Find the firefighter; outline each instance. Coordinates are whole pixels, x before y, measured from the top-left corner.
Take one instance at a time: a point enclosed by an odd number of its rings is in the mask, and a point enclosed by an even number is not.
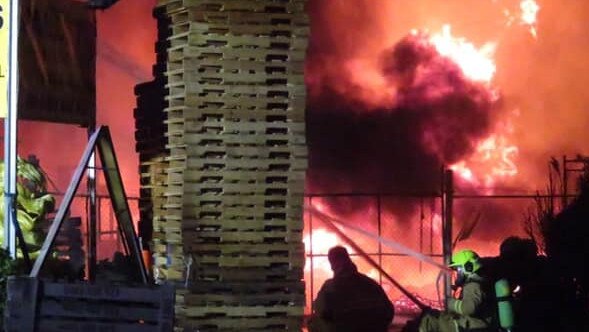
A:
[[[309,323],[309,332],[386,332],[394,316],[394,309],[393,305],[380,285],[370,278],[358,271],[356,266],[351,260],[346,249],[340,246],[329,249],[328,257],[333,273],[333,278],[326,281],[321,288],[314,302],[314,312]]]
[[[486,279],[482,274],[483,268],[479,257],[473,250],[462,250],[455,253],[449,266],[456,272],[456,277],[454,287],[460,291],[458,298],[451,298],[448,303],[448,310],[444,312],[431,309],[424,312],[419,325],[419,332],[461,332],[465,331],[488,332],[496,332],[499,328],[496,315],[497,309],[494,293],[494,286],[491,281]]]

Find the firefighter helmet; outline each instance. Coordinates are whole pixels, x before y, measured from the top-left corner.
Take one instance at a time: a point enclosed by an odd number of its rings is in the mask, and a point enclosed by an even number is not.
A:
[[[469,279],[472,274],[477,272],[481,267],[480,259],[477,253],[471,250],[466,249],[457,252],[452,255],[452,259],[451,264],[448,266],[453,269],[457,272],[455,283],[456,286],[461,286]]]
[[[457,252],[452,255],[452,261],[449,267],[454,268],[463,268],[466,273],[468,274],[476,272],[481,268],[481,265],[479,257],[477,253],[469,249],[465,249]]]

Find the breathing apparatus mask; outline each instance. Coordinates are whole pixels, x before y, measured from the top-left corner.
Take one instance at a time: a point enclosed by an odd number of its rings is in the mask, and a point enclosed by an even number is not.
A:
[[[467,279],[466,273],[463,267],[458,267],[454,268],[454,274],[453,272],[454,278],[454,286],[457,287],[462,287],[465,283]]]

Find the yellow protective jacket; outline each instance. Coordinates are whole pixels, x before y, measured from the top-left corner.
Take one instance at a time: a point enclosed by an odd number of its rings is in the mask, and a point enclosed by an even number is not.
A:
[[[461,296],[457,299],[450,299],[448,307],[448,311],[456,316],[456,322],[460,329],[467,331],[471,330],[480,331],[497,331],[497,306],[492,288],[489,282],[475,274],[468,279],[463,287]]]

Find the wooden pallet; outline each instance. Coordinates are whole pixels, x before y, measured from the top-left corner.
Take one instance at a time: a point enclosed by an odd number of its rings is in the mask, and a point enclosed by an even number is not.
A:
[[[214,256],[191,254],[197,264],[206,268],[214,267],[227,268],[240,268],[263,267],[263,268],[275,266],[287,266],[295,268],[300,268],[304,267],[304,256],[298,254],[289,256],[275,255],[270,257],[264,256],[253,256],[249,255],[231,256]],[[168,254],[164,257],[160,256],[155,256],[154,260],[156,265],[182,266],[185,262],[185,256],[176,256]]]
[[[197,319],[181,318],[178,324],[185,332],[208,331],[255,331],[274,332],[287,330],[290,331],[302,331],[302,319],[299,317],[273,317],[253,318],[215,317],[213,318],[203,318]]]
[[[246,110],[250,111],[257,110],[278,110],[284,112],[298,111],[303,113],[305,104],[304,95],[292,96],[294,95],[286,95],[282,96],[278,95],[280,87],[289,88],[287,84],[279,85],[275,85],[276,95],[269,96],[253,95],[247,95],[232,93],[203,93],[198,91],[202,85],[201,83],[193,83],[184,81],[170,88],[170,93],[167,97],[168,102],[171,104],[177,103],[177,106],[170,105],[166,110],[169,119],[178,119],[170,110],[183,110],[180,114],[189,116],[193,112],[200,116],[208,111],[223,110],[229,112],[233,110]],[[170,109],[173,107],[181,107],[176,109]]]
[[[222,206],[224,205],[192,206],[187,205],[175,208],[165,207],[169,214],[176,215],[181,214],[183,217],[205,219],[222,219],[224,220],[231,219],[293,219],[302,218],[303,210],[302,203],[295,205],[287,205],[280,201],[272,201],[273,206],[252,206]]]
[[[202,243],[198,243],[196,244],[188,244],[181,246],[171,246],[164,244],[159,244],[154,247],[159,252],[165,252],[169,254],[177,256],[182,255],[187,252],[195,255],[206,254],[217,256],[221,256],[226,255],[230,256],[241,255],[264,255],[268,256],[277,255],[289,256],[294,255],[304,255],[304,245],[301,243],[282,243],[269,245],[265,244],[234,244]]]
[[[160,226],[154,229],[157,233],[159,239],[166,240],[166,234],[170,234],[171,237],[176,239],[183,228],[201,229],[223,231],[249,232],[256,231],[286,231],[290,230],[297,231],[302,231],[303,225],[300,219],[275,219],[271,220],[259,219],[247,219],[243,218],[229,219],[201,219],[177,217],[164,213],[160,216],[164,219],[159,221]]]
[[[181,20],[170,26],[172,35],[176,35],[188,32],[194,33],[209,34],[213,33],[218,34],[248,35],[269,36],[298,37],[309,37],[310,33],[310,27],[306,25],[296,25],[279,23],[269,24],[237,24],[229,21],[229,20],[213,22],[205,22],[183,21]]]
[[[214,317],[273,317],[280,316],[284,317],[291,316],[295,316],[302,317],[304,309],[302,306],[277,305],[271,306],[232,306],[225,305],[221,306],[216,306],[198,307],[194,306],[188,307],[176,306],[176,310],[182,315],[189,318],[193,318],[197,317],[201,318]]]
[[[195,93],[186,93],[182,92],[178,94],[169,96],[170,107],[166,109],[169,121],[185,121],[196,120],[205,121],[218,120],[233,121],[240,120],[244,122],[252,120],[265,121],[270,124],[274,122],[304,123],[304,108],[299,108],[304,102],[302,97],[298,97],[291,99],[271,98],[262,98],[255,100],[251,97],[247,98],[231,97],[225,98],[222,96],[215,101],[208,101],[210,97],[204,98]]]
[[[203,10],[205,9],[217,11],[244,11],[267,12],[271,11],[288,12],[304,12],[304,5],[306,1],[302,0],[290,0],[286,1],[282,0],[278,1],[274,0],[205,0],[159,0],[158,5],[166,7],[167,6],[186,8],[193,8]],[[168,10],[169,12],[174,10]]]
[[[249,294],[223,294],[217,293],[213,290],[209,290],[200,294],[188,294],[179,299],[178,303],[185,306],[196,307],[203,307],[219,305],[238,306],[236,305],[249,306],[262,306],[285,305],[291,305],[289,306],[299,305],[303,306],[305,301],[304,290],[297,293],[275,292],[264,292]]]
[[[212,206],[186,206],[174,209],[165,207],[167,214],[174,215],[181,215],[184,219],[189,218],[199,219],[205,221],[211,219],[224,221],[229,220],[282,220],[301,219],[303,212],[302,204],[282,207],[267,207],[245,206],[224,206],[220,205]],[[278,202],[277,204],[282,204],[282,202]]]
[[[308,37],[300,37],[292,36],[288,37],[280,36],[248,35],[212,34],[203,34],[189,31],[187,32],[174,35],[169,38],[170,48],[191,46],[202,47],[209,47],[225,49],[226,48],[238,49],[249,48],[260,50],[269,50],[298,51],[307,49]]]
[[[276,135],[253,135],[249,134],[237,135],[218,135],[214,133],[210,134],[192,133],[185,133],[180,132],[171,134],[167,134],[169,145],[193,144],[191,145],[204,145],[208,144],[213,145],[233,145],[256,146],[262,146],[273,147],[295,145],[305,145],[306,139],[304,135],[275,134]],[[170,163],[170,167],[178,167],[199,168],[202,163],[197,160],[180,156],[171,156],[166,160]],[[306,167],[304,164],[300,166]]]
[[[307,150],[305,146],[283,147],[245,147],[201,146],[184,145],[180,146],[168,145],[171,156],[185,156],[188,158],[197,158],[202,159],[203,163],[224,163],[227,167],[241,161],[249,164],[251,160],[257,160],[263,165],[277,163],[291,162],[295,163],[302,159],[306,159],[307,155]],[[173,174],[169,174],[168,182],[174,183]],[[191,179],[185,176],[183,182]],[[260,166],[265,168],[268,166]],[[201,166],[196,167],[201,169]]]
[[[299,281],[303,279],[303,268],[294,268],[287,266],[261,267],[238,268],[218,267],[203,267],[193,266],[190,272],[190,280],[194,283],[201,281],[217,281],[230,282],[234,281],[243,282],[265,282],[288,281]],[[174,267],[163,265],[156,266],[160,274],[164,276],[169,280],[185,280],[186,275],[185,266],[180,266]]]
[[[292,172],[287,173],[279,171],[226,171],[221,173],[213,171],[202,170],[190,168],[172,168],[168,167],[166,170],[168,183],[175,184],[195,181],[203,183],[208,182],[218,183],[219,182],[236,183],[240,182],[269,183],[304,182],[305,178],[304,171]],[[246,199],[258,199],[253,202],[261,203],[270,197],[262,196],[254,198],[250,196],[245,196]],[[228,196],[229,202],[234,200],[234,196]],[[206,199],[216,197],[203,197]],[[298,201],[300,197],[294,197]],[[221,199],[219,196],[215,198]]]
[[[207,120],[220,119],[228,121],[256,121],[279,122],[304,122],[305,116],[304,111],[296,107],[287,106],[287,109],[240,109],[208,108],[204,109],[196,107],[183,106],[167,108],[168,116],[169,120],[174,120],[182,118],[188,121],[192,120],[207,121]],[[298,104],[298,100],[292,102]]]
[[[195,9],[184,9],[168,14],[171,19],[172,25],[182,24],[188,22],[196,22],[218,24],[246,25],[271,25],[282,26],[287,25],[303,27],[309,27],[309,21],[306,15],[286,13],[271,13],[246,11],[238,12],[228,12],[206,11]]]
[[[232,59],[237,60],[241,59],[254,61],[273,62],[277,63],[293,61],[298,62],[305,60],[306,50],[260,49],[242,49],[225,47],[225,48],[209,46],[207,47],[202,47],[187,45],[183,45],[168,48],[169,63],[179,62],[187,58],[193,58],[202,59],[211,58],[218,59],[220,58],[230,60]]]
[[[242,76],[242,83],[247,84],[265,82],[272,79],[283,79],[288,78],[290,83],[302,85],[305,82],[300,80],[304,73],[304,64],[299,62],[275,63],[268,63],[266,62],[229,59],[207,59],[203,60],[187,59],[182,63],[177,62],[169,64],[166,74],[170,83],[197,83],[201,84],[221,82],[227,82],[229,83],[241,81],[234,76]],[[256,78],[256,81],[252,81],[252,77]]]
[[[171,243],[180,243],[187,245],[202,243],[241,243],[245,244],[252,243],[268,244],[279,243],[293,243],[302,241],[302,232],[297,230],[275,231],[276,230],[245,231],[239,232],[223,230],[203,230],[199,228],[187,228],[183,225],[182,233],[169,229],[162,230],[166,237],[165,240]],[[170,220],[166,217],[166,221]]]
[[[246,172],[253,171],[266,171],[270,172],[279,171],[287,172],[298,171],[304,171],[307,167],[307,159],[301,159],[284,160],[270,159],[226,159],[208,158],[206,159],[194,157],[186,157],[186,155],[180,155],[175,159],[170,159],[170,167],[177,167],[185,165],[191,169],[217,171],[242,171]],[[271,194],[272,191],[261,191],[261,188],[250,188],[244,185],[243,190],[247,189],[249,194],[263,193]],[[302,193],[302,188],[293,188],[292,194]],[[171,195],[178,194],[178,190],[173,189],[167,193]],[[200,194],[207,194],[206,190]],[[236,188],[229,190],[238,190]]]
[[[302,197],[304,193],[304,182],[296,182],[294,183],[221,183],[185,183],[181,185],[168,184],[166,190],[166,195],[175,195],[208,194],[239,195],[266,195],[274,193],[283,196],[293,195]],[[258,166],[263,164],[254,164]]]
[[[253,76],[260,80],[261,78],[266,79],[288,78],[293,77],[296,83],[302,85],[300,78],[304,73],[304,63],[277,63],[275,64],[263,62],[240,60],[209,59],[208,61],[199,61],[192,59],[188,59],[181,63],[171,63],[166,73],[169,82],[174,83],[178,82],[185,83],[202,83],[212,79],[217,79],[221,76],[225,81],[229,75],[241,75],[245,79],[244,83],[251,83],[249,77]]]
[[[204,96],[209,95],[219,97],[240,97],[245,96],[253,98],[282,98],[295,99],[306,96],[306,89],[304,85],[230,85],[206,84],[199,84],[189,85],[191,78],[186,78],[188,85],[186,81],[174,83],[169,83],[170,88],[177,88],[190,89],[189,93],[195,93]],[[170,62],[169,67],[183,66],[183,63],[174,64]],[[241,61],[239,60],[223,60],[215,59],[215,61]],[[165,109],[166,113],[170,113],[170,109]],[[187,59],[183,61],[191,61],[193,60]],[[272,62],[267,65],[272,65]]]
[[[170,286],[162,286],[155,288],[126,287],[111,285],[70,284],[52,283],[33,278],[20,277],[9,279],[7,288],[8,292],[6,316],[5,322],[7,331],[23,332],[44,331],[78,331],[91,329],[95,331],[104,331],[171,332],[174,316],[174,289]]]
[[[303,281],[278,281],[261,283],[241,282],[219,282],[215,281],[207,282],[203,281],[201,282],[193,283],[182,293],[178,295],[181,300],[184,296],[197,296],[200,294],[214,293],[215,294],[273,294],[277,293],[292,294],[297,294],[305,289],[305,285]]]
[[[194,183],[211,184],[218,183],[236,184],[244,183],[273,184],[304,183],[304,170],[285,172],[281,170],[237,170],[239,171],[226,170],[222,173],[215,170],[202,169],[201,164],[195,162],[183,163],[184,169],[180,169],[170,166],[167,173],[166,183],[172,185],[180,185],[186,183]],[[272,159],[264,158],[264,160],[272,160],[279,162],[292,160],[303,159],[303,157],[289,159]],[[150,179],[155,180],[163,178],[162,173],[156,177],[150,175]],[[230,157],[229,159],[244,159],[242,158]],[[197,156],[192,158],[198,159],[200,157]]]
[[[168,124],[168,135],[181,134],[214,134],[219,136],[226,135],[263,135],[269,137],[281,135],[299,135],[303,136],[305,133],[305,123],[283,122],[256,122],[211,120],[203,121],[190,121],[178,119],[176,120],[169,120],[165,122]]]

